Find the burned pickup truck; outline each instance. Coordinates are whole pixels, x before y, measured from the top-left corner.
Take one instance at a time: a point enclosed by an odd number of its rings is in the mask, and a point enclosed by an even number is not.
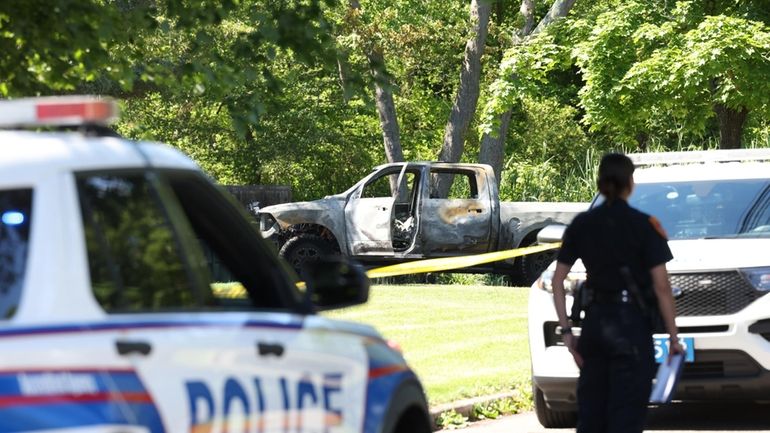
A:
[[[467,255],[534,245],[538,230],[552,223],[569,223],[574,216],[587,208],[588,203],[499,202],[497,183],[492,168],[486,165],[425,162],[410,162],[380,165],[345,192],[309,202],[290,203],[266,207],[259,210],[261,232],[265,238],[274,242],[283,257],[299,270],[304,262],[322,255],[337,253],[353,257],[367,266],[371,267],[427,258]],[[463,272],[476,272],[508,274],[517,282],[530,285],[553,259],[553,252],[547,252],[467,269]],[[439,179],[450,186],[446,192],[439,191]]]

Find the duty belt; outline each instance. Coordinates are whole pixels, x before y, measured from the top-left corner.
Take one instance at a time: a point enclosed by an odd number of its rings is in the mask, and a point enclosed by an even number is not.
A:
[[[630,304],[634,303],[633,297],[631,295],[628,290],[624,289],[618,292],[602,291],[598,291],[598,290],[593,293],[593,302],[600,304]]]

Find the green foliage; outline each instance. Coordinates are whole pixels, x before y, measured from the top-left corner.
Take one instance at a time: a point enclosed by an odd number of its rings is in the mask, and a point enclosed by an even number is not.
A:
[[[576,47],[576,58],[586,83],[580,94],[582,107],[586,110],[585,120],[593,130],[610,129],[628,142],[638,138],[638,134],[688,134],[701,135],[706,133],[716,105],[738,110],[760,111],[764,117],[768,112],[770,84],[765,78],[770,72],[770,29],[762,22],[726,15],[711,15],[696,2],[682,2],[652,5],[648,2],[632,1],[599,16],[588,39]]]
[[[535,98],[524,96],[517,105],[510,127],[506,154],[511,155],[505,163],[500,181],[500,195],[502,200],[519,201],[588,201],[595,191],[595,167],[602,153],[610,149],[609,146],[591,141],[578,121],[580,114],[576,108],[559,103],[555,98]]]
[[[307,63],[317,59],[333,61],[329,24],[324,18],[321,0],[270,1],[260,6],[232,0],[217,2],[189,2],[184,0],[142,1],[58,0],[54,2],[32,0],[23,2],[3,2],[0,6],[0,69],[4,79],[0,92],[4,96],[29,96],[37,93],[70,92],[85,88],[86,83],[113,94],[123,91],[142,91],[143,86],[185,93],[209,94],[214,98],[226,98],[245,84],[259,78],[270,81],[272,76],[266,65],[271,61],[277,47],[289,48]],[[256,110],[256,99],[241,95],[226,101],[229,109],[234,109],[239,102],[249,102],[250,113]]]
[[[555,71],[567,69],[571,63],[570,51],[557,40],[564,23],[557,23],[550,26],[543,32],[524,43],[518,43],[505,52],[498,71],[498,78],[490,86],[491,96],[484,109],[480,132],[485,133],[492,132],[499,115],[518,103],[521,98],[529,96],[541,95],[543,86],[548,84],[550,74]]]
[[[501,416],[516,414],[528,411],[532,409],[532,398],[531,391],[525,391],[532,386],[530,385],[515,388],[514,396],[497,399],[484,404],[474,404],[472,415],[472,420],[496,419]]]
[[[585,162],[572,167],[559,167],[547,160],[543,162],[509,161],[504,170],[504,177],[500,192],[502,199],[514,201],[589,201],[595,192],[595,168],[599,166],[596,159],[601,156],[589,151],[585,158]]]
[[[119,130],[128,137],[161,140],[186,151],[221,183],[291,184],[296,199],[311,199],[343,191],[385,158],[366,51],[375,49],[383,53],[396,104],[405,159],[430,161],[436,157],[458,82],[464,45],[470,33],[467,1],[363,0],[357,12],[346,1],[292,0],[193,2],[186,0],[57,0],[50,2],[32,0],[0,3],[0,97],[83,92],[113,95],[126,101]],[[714,145],[721,137],[713,109],[718,106],[749,113],[743,136],[746,146],[766,146],[770,141],[770,81],[770,0],[726,0],[662,2],[601,0],[577,2],[570,16],[522,43],[515,35],[522,24],[514,3],[503,1],[493,11],[485,53],[480,104],[485,107],[473,126],[489,132],[501,113],[513,108],[501,189],[503,199],[585,199],[594,188],[587,162],[610,148],[651,149],[699,148]],[[479,144],[479,135],[470,134],[462,160],[473,163]],[[536,20],[547,12],[548,2],[536,2]]]
[[[443,429],[448,429],[450,430],[467,427],[468,425],[468,418],[458,413],[454,410],[450,410],[445,412],[440,413],[436,419],[436,424]]]

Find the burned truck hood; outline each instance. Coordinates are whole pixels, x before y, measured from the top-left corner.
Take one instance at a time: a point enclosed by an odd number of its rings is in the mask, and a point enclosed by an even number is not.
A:
[[[321,225],[335,232],[344,228],[344,211],[345,197],[340,195],[328,196],[319,200],[304,202],[287,203],[265,207],[259,210],[259,214],[268,214],[273,217],[282,229],[299,224],[316,224]]]

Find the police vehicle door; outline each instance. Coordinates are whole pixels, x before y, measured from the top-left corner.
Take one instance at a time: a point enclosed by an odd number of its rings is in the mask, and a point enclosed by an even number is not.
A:
[[[360,431],[364,408],[367,367],[365,351],[358,336],[338,334],[320,329],[308,329],[304,316],[291,313],[300,296],[277,268],[278,264],[234,200],[226,198],[198,172],[180,171],[127,172],[122,175],[90,173],[78,176],[78,186],[81,193],[94,295],[121,332],[116,341],[117,351],[134,365],[159,411],[166,431],[212,432],[347,432]]]

